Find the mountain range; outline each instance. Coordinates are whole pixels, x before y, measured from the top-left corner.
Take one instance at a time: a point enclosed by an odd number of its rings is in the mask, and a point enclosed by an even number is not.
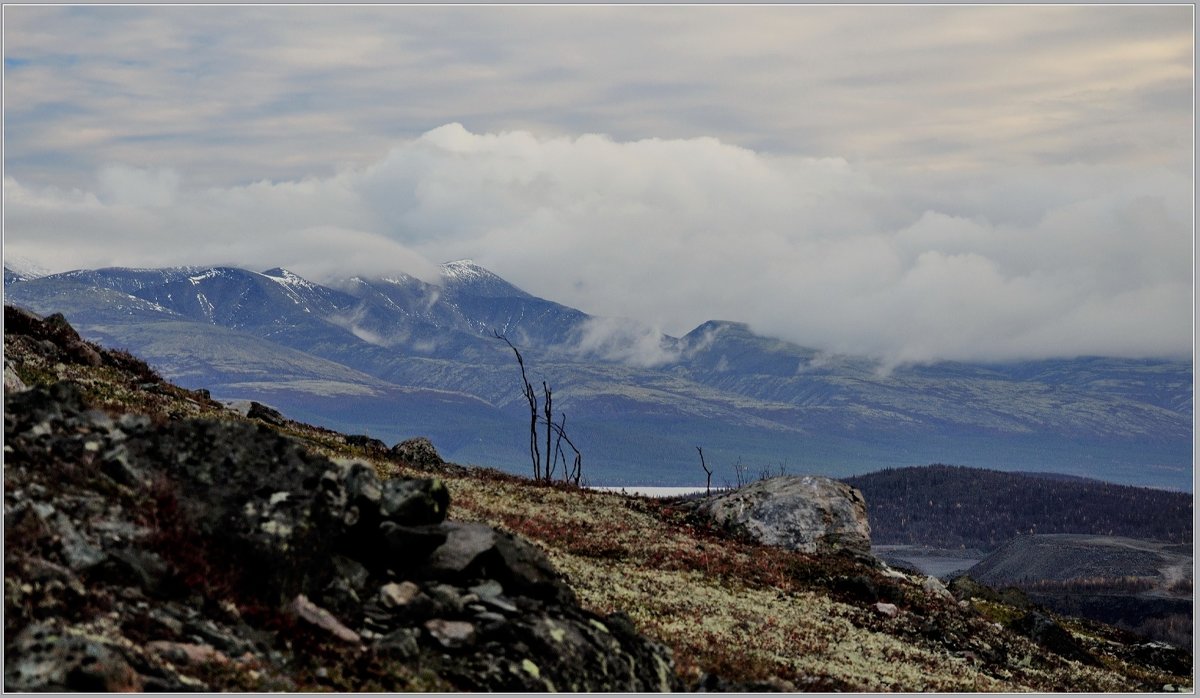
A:
[[[416,435],[428,436],[447,459],[528,472],[529,414],[514,353],[492,333],[501,333],[520,349],[533,386],[548,382],[571,437],[583,453],[585,480],[592,484],[689,485],[705,482],[695,447],[702,446],[717,485],[778,471],[846,476],[894,467],[940,462],[1007,470],[1056,472],[1126,484],[1192,490],[1192,365],[1184,360],[1085,357],[997,363],[941,362],[884,369],[872,358],[831,354],[758,334],[742,323],[712,320],[679,337],[660,334],[626,319],[602,318],[529,294],[469,260],[446,263],[434,284],[403,273],[382,277],[350,277],[315,283],[280,267],[260,272],[233,267],[113,268],[82,270],[41,276],[4,267],[5,301],[44,314],[62,312],[85,338],[142,355],[166,377],[186,387],[208,388],[217,399],[261,401],[293,418],[393,442]]]

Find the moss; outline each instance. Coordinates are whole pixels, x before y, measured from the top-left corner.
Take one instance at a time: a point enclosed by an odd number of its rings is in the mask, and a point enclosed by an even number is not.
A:
[[[1007,627],[1025,615],[1027,611],[1005,604],[977,598],[971,600],[972,607],[976,610],[987,620]]]
[[[521,669],[536,679],[540,679],[540,669],[535,663],[528,659],[524,659],[521,664]]]

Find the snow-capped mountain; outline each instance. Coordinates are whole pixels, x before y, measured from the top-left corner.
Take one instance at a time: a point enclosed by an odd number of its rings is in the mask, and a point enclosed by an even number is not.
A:
[[[949,462],[1016,470],[1050,470],[1123,482],[1190,489],[1191,476],[1191,365],[1183,362],[1091,358],[987,365],[954,363],[898,368],[884,376],[870,358],[830,355],[756,334],[743,323],[707,321],[683,337],[668,337],[533,296],[471,261],[447,262],[438,283],[427,283],[399,271],[376,278],[357,276],[317,284],[281,267],[260,272],[230,267],[82,270],[30,279],[5,268],[6,300],[41,313],[62,312],[87,337],[139,353],[173,379],[223,397],[260,399],[300,419],[392,439],[424,433],[453,459],[525,468],[528,417],[512,352],[491,333],[501,331],[522,349],[535,386],[544,378],[555,390],[555,405],[568,415],[596,482],[684,484],[696,481],[695,445],[715,460],[843,475],[891,466]]]

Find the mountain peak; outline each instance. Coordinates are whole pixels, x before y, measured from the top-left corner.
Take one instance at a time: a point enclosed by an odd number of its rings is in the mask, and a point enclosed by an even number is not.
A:
[[[748,323],[723,320],[710,320],[701,324],[685,335],[685,337],[699,337],[711,332],[722,331],[735,331],[744,334],[752,334]]]
[[[42,277],[52,274],[51,270],[26,257],[6,255],[4,259],[4,269],[23,280],[28,280]]]
[[[468,259],[442,263],[442,276],[445,289],[451,291],[466,291],[474,295],[486,297],[529,297],[529,294],[516,287],[501,277]]]
[[[449,277],[458,279],[463,278],[493,277],[497,276],[476,263],[471,259],[462,259],[444,263],[441,265],[443,275]]]

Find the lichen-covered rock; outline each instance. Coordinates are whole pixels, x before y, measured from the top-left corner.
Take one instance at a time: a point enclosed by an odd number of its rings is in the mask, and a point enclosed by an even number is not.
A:
[[[60,628],[54,623],[41,623],[27,627],[11,642],[5,668],[5,691],[33,691],[133,692],[142,690],[144,686],[142,678],[131,666],[120,649],[77,630]]]
[[[392,447],[391,452],[412,465],[419,467],[443,466],[444,462],[430,440],[425,437],[415,437],[399,443]]]
[[[829,553],[848,552],[855,555],[870,556],[870,534],[865,501],[859,491],[842,482],[819,476],[783,476],[758,481],[734,491],[701,500],[697,507],[698,512],[725,527],[743,532],[759,542],[805,553]]]

